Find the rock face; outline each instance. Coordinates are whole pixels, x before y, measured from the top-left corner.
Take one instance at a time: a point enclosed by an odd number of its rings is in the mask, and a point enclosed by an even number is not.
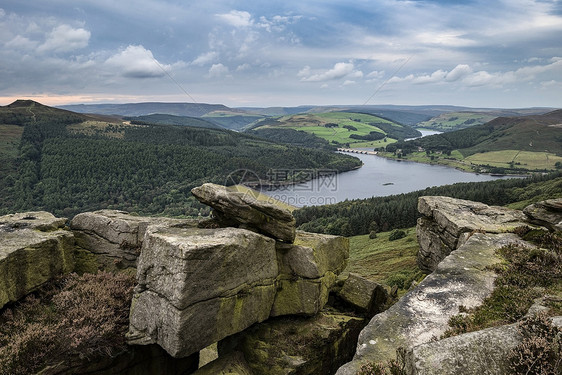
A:
[[[102,210],[98,211],[82,213],[75,216],[72,220],[70,225],[77,241],[77,245],[97,255],[99,261],[105,269],[135,267],[146,231],[149,225],[163,225],[167,226],[182,225],[197,226],[194,222],[187,220],[133,216],[124,211],[110,210]]]
[[[227,354],[216,360],[202,367],[192,375],[254,375],[241,352],[233,352],[228,354]]]
[[[219,343],[219,354],[222,355],[232,350],[241,351],[254,374],[282,375],[289,374],[317,375],[324,374],[333,374],[339,366],[352,358],[356,338],[363,325],[363,318],[352,317],[336,313],[324,311],[311,318],[297,317],[283,317],[269,320],[265,322],[254,326],[244,332],[228,338]]]
[[[294,244],[289,244],[278,242],[276,247],[279,266],[278,286],[274,304],[271,312],[271,316],[295,314],[313,315],[319,312],[327,302],[329,293],[336,280],[336,276],[346,267],[349,254],[349,240],[343,237],[317,234],[298,231]]]
[[[440,196],[425,196],[418,199],[418,211],[424,216],[418,220],[417,233],[420,250],[418,254],[418,267],[427,272],[432,272],[440,261],[446,257],[450,252],[460,247],[466,240],[470,234],[475,232],[494,233],[502,233],[509,232],[520,226],[527,225],[525,222],[526,218],[522,212],[501,207],[491,206],[476,202]]]
[[[370,316],[372,316],[382,311],[389,295],[382,285],[362,277],[358,274],[350,273],[348,277],[344,282],[343,287],[335,294],[340,298],[346,302],[354,306],[357,310]]]
[[[250,229],[254,229],[268,236],[285,242],[292,243],[295,238],[295,225],[296,221],[292,214],[287,210],[266,202],[259,201],[252,196],[248,194],[226,190],[228,189],[224,186],[208,183],[191,190],[192,194],[201,202],[208,205],[214,209],[214,216],[222,223],[226,225],[234,225]]]
[[[413,348],[406,356],[406,370],[409,375],[431,375],[435,374],[454,375],[511,374],[507,360],[511,350],[521,343],[522,337],[516,324],[491,328],[447,338],[439,341],[426,343]],[[562,317],[554,317],[553,325],[562,326]]]
[[[496,249],[511,243],[525,243],[513,234],[492,234],[474,233],[465,244],[444,259],[433,273],[425,278],[419,285],[386,311],[375,316],[363,330],[360,335],[354,360],[340,368],[336,374],[341,375],[356,374],[362,364],[369,361],[386,361],[396,358],[396,350],[401,347],[408,349],[440,337],[448,327],[448,321],[450,317],[459,313],[459,305],[469,308],[477,306],[493,291],[493,283],[496,277],[495,273],[487,267],[501,261],[495,253]]]
[[[530,219],[534,223],[544,226],[554,231],[562,231],[562,198],[543,201],[526,207],[523,211]]]
[[[133,298],[130,316],[130,342],[143,344],[155,342],[159,344],[174,357],[185,357],[227,336],[241,331],[253,324],[268,319],[274,299],[276,287],[275,280],[278,274],[274,240],[247,230],[231,228],[215,229],[180,228],[156,228],[147,232],[139,260],[137,276],[139,285]]]
[[[56,276],[70,272],[74,269],[74,238],[71,232],[59,228],[63,227],[66,219],[56,218],[51,214],[46,212],[26,212],[28,213],[8,215],[0,217],[0,309],[7,303],[16,301]]]

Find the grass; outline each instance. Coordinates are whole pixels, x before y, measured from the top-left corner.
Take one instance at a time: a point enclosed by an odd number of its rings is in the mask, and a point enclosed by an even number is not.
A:
[[[416,126],[432,130],[443,131],[449,131],[458,130],[472,126],[483,124],[497,117],[497,115],[484,113],[468,112],[451,112],[442,114],[427,121],[421,122]]]
[[[549,199],[562,198],[562,177],[560,177],[555,179],[538,183],[531,184],[523,188],[515,188],[512,193],[520,199],[520,201],[507,205],[508,208],[520,210],[532,204]]]
[[[494,151],[474,154],[466,158],[465,160],[472,163],[480,165],[488,165],[496,167],[500,167],[509,168],[512,162],[514,166],[531,170],[555,170],[555,162],[562,162],[562,157],[556,155],[552,153],[542,152],[534,152],[514,150],[505,150],[501,151]]]
[[[132,125],[128,122],[111,123],[104,121],[87,120],[83,122],[74,124],[67,126],[67,130],[74,133],[78,133],[90,136],[94,135],[99,134],[112,138],[118,138],[122,139],[125,133],[123,128],[126,126],[135,126],[137,125]]]
[[[397,140],[392,138],[387,137],[386,140],[368,141],[356,142],[350,145],[354,148],[378,148],[385,147],[389,144],[397,142]]]
[[[371,240],[368,235],[363,235],[350,237],[350,255],[347,270],[358,274],[368,279],[393,287],[395,284],[400,290],[404,291],[408,289],[414,280],[419,281],[423,276],[416,263],[416,258],[419,247],[416,236],[416,227],[405,229],[406,237],[390,242],[389,237],[392,231],[377,233],[377,238]]]

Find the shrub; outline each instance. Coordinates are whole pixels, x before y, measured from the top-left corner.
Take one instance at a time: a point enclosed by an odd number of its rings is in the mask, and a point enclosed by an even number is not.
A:
[[[51,364],[76,361],[91,360],[104,356],[112,356],[125,348],[125,334],[128,328],[128,317],[134,279],[128,275],[100,272],[96,274],[85,274],[81,276],[73,274],[55,282],[40,293],[40,299],[32,294],[19,304],[5,310],[0,319],[0,374],[9,374],[13,375],[33,373]]]
[[[397,229],[393,231],[392,231],[389,237],[389,241],[392,241],[400,239],[406,237],[406,232],[402,230]]]
[[[376,231],[371,231],[369,235],[370,240],[371,239],[373,239],[377,238],[377,234]]]

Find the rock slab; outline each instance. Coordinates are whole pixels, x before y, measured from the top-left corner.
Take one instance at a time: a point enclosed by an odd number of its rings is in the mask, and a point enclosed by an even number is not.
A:
[[[71,232],[59,228],[64,226],[66,219],[56,218],[51,214],[46,212],[28,212],[19,214],[8,215],[0,217],[0,308],[9,302],[14,302],[36,289],[46,282],[59,275],[71,272],[74,268],[74,238]]]
[[[248,230],[233,228],[208,229],[151,227],[146,234],[138,264],[137,277],[138,283],[131,307],[129,341],[137,344],[157,343],[174,357],[186,357],[227,336],[242,331],[253,324],[268,319],[274,299],[276,287],[275,282],[278,272],[274,240]]]
[[[490,234],[476,233],[462,246],[444,259],[433,273],[426,277],[418,286],[403,297],[386,311],[375,316],[362,331],[359,337],[356,354],[353,361],[341,367],[338,371],[338,375],[356,374],[363,363],[373,361],[382,362],[396,358],[396,350],[401,347],[407,350],[421,344],[429,342],[434,338],[440,338],[448,327],[448,321],[450,317],[459,313],[459,306],[470,308],[480,305],[485,298],[490,295],[494,288],[495,273],[488,267],[502,261],[495,253],[496,249],[509,244],[524,243],[515,234]]]
[[[562,231],[562,197],[557,199],[552,199],[533,204],[524,208],[523,212],[529,217],[532,222],[546,227],[554,231]]]
[[[359,312],[364,313],[371,317],[383,310],[388,298],[388,294],[385,288],[379,284],[354,273],[350,273],[343,285],[341,289],[336,292],[336,295],[343,300],[356,308]]]
[[[224,186],[210,183],[206,183],[191,190],[192,194],[201,202],[213,208],[215,217],[222,223],[226,225],[235,225],[254,229],[266,235],[279,240],[290,243],[294,242],[296,231],[296,221],[292,214],[287,210],[270,203],[257,200],[253,195],[229,190]]]
[[[424,216],[418,220],[417,233],[420,249],[417,260],[419,268],[427,272],[432,272],[440,261],[446,257],[450,252],[460,247],[466,240],[470,234],[475,232],[492,233],[501,233],[512,232],[515,228],[527,225],[525,215],[520,211],[497,206],[489,206],[482,203],[440,196],[425,196],[418,199],[418,211]]]

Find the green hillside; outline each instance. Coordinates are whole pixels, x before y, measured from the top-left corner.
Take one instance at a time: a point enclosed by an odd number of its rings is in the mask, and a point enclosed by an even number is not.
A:
[[[445,113],[426,121],[419,122],[416,126],[422,128],[423,128],[445,132],[467,128],[472,126],[484,124],[498,117],[495,113],[479,112],[448,112],[450,113]]]
[[[179,116],[164,114],[153,114],[151,115],[140,116],[132,117],[126,117],[125,120],[129,120],[133,124],[147,125],[148,124],[173,125],[187,126],[218,129],[221,129],[222,127],[212,122],[200,118],[185,116]]]
[[[293,147],[226,130],[184,126],[158,125],[137,125],[122,121],[110,122],[98,117],[94,118],[44,106],[34,102],[17,102],[12,105],[0,108],[0,131],[7,139],[0,143],[2,194],[0,202],[0,213],[30,210],[46,210],[58,215],[69,217],[79,212],[104,208],[121,209],[145,214],[179,216],[204,214],[209,212],[191,196],[190,189],[205,182],[232,184],[227,176],[240,169],[252,171],[246,175],[271,183],[285,183],[299,178],[301,170],[319,169],[350,170],[360,165],[359,159],[323,150]],[[272,170],[281,170],[287,173],[270,174]]]
[[[486,171],[496,173],[519,173],[527,171],[547,171],[559,168],[562,163],[562,110],[557,110],[541,115],[510,117],[500,117],[485,124],[451,132],[426,137],[406,142],[400,142],[387,146],[384,156],[400,158],[422,162],[445,164],[472,171]]]
[[[329,112],[325,113],[310,113],[285,116],[265,119],[255,124],[252,129],[274,128],[281,129],[290,129],[303,131],[324,139],[333,144],[349,147],[380,147],[393,142],[397,140],[421,135],[417,130],[371,114],[352,112]]]

